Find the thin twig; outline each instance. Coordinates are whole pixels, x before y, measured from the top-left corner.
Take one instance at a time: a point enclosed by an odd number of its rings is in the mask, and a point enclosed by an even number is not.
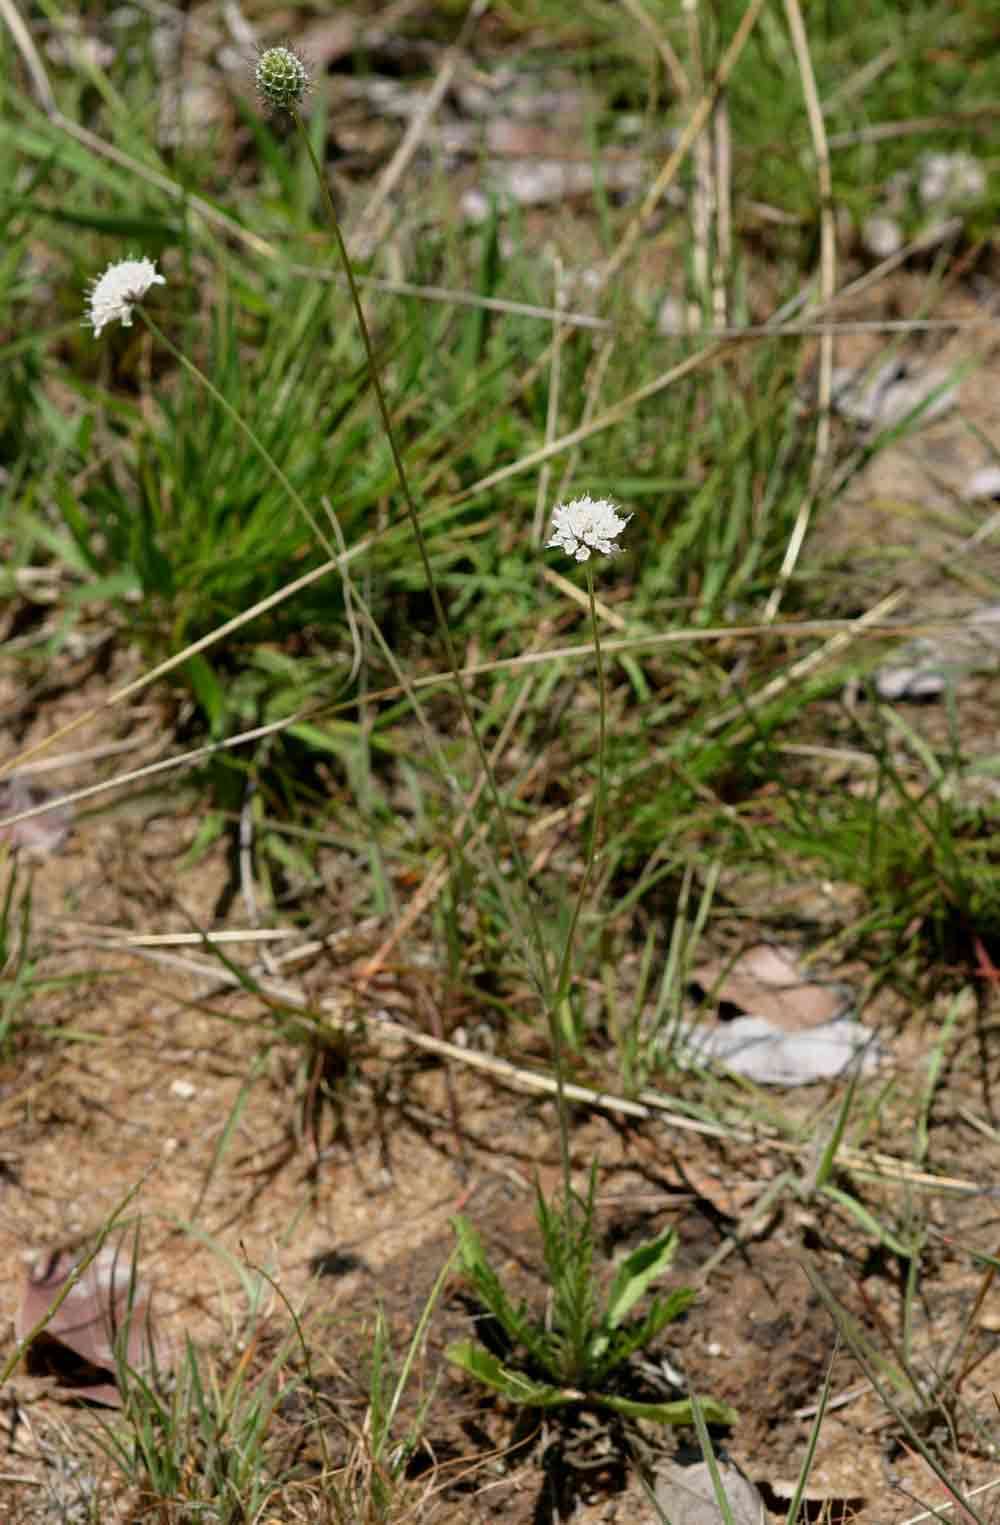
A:
[[[44,111],[50,116],[56,114],[56,100],[44,64],[27,27],[12,0],[0,0],[0,13],[10,32],[15,45],[20,53],[31,79],[35,93]]]
[[[119,742],[105,744],[84,749],[55,758],[26,764],[18,769],[19,774],[26,777],[41,776],[52,772],[78,768],[86,764],[138,750],[154,739],[156,732],[151,730]]]
[[[903,1522],[902,1525],[921,1525],[930,1520],[940,1521],[941,1515],[955,1507],[951,1502],[937,1504],[934,1508],[925,1510]],[[977,1487],[969,1490],[967,1494],[967,1498],[974,1498],[1000,1487],[1000,1478],[995,1478]],[[865,1384],[867,1389],[871,1384]]]
[[[881,74],[893,67],[900,57],[900,47],[894,43],[889,45],[873,58],[869,60],[834,89],[827,97],[823,104],[824,115],[829,115],[836,109],[842,107],[859,95],[863,95]]]
[[[554,569],[546,567],[543,571],[543,579],[562,594],[587,611],[590,607],[586,592]],[[602,600],[595,599],[594,608],[599,618],[616,629],[624,630],[628,627],[625,619],[607,606]]]
[[[694,178],[691,205],[692,244],[691,261],[696,297],[701,308],[703,322],[707,316],[711,263],[711,230],[714,202],[712,153],[710,135],[712,113],[708,113],[692,147]],[[682,0],[682,9],[686,22],[688,46],[694,89],[701,97],[705,94],[705,79],[697,0]]]
[[[562,368],[561,363],[566,329],[557,323],[550,348],[550,367],[546,419],[545,441],[548,445],[556,438],[558,427]],[[537,548],[542,548],[548,507],[548,496],[551,466],[547,461],[539,474],[532,531],[532,543]],[[566,295],[566,282],[564,269],[558,253],[553,253],[553,278],[554,304],[557,311],[565,307]]]
[[[135,695],[188,660],[241,628],[250,621],[320,580],[359,552],[356,546],[346,557],[333,558],[265,598],[132,681],[115,690],[98,704],[81,713],[39,741],[27,747],[6,762],[0,761],[0,778],[110,708]],[[260,727],[254,735],[269,734],[269,727]]]
[[[820,258],[820,297],[824,307],[832,301],[836,290],[836,240],[832,179],[825,127],[806,32],[799,0],[783,0],[801,81],[815,157],[820,210],[821,247]],[[806,491],[797,515],[777,580],[765,606],[764,619],[769,622],[775,618],[784,592],[793,574],[807,533],[812,511],[822,486],[830,451],[831,435],[833,357],[833,336],[827,333],[820,341],[818,388],[818,412],[815,447]]]
[[[994,132],[993,124],[1000,115],[1000,104],[985,103],[971,110],[943,115],[876,124],[855,131],[832,135],[828,141],[829,149],[835,150],[888,141],[901,137],[946,131],[961,132],[973,131]]]
[[[739,704],[713,717],[706,726],[706,734],[716,734],[742,715],[753,712],[776,698],[794,683],[808,676],[848,646],[855,637],[869,625],[883,621],[907,597],[907,589],[896,589],[880,601],[869,611],[851,623],[851,629],[842,631],[830,638],[824,645],[809,653]],[[752,728],[731,741],[736,746],[752,733]]]
[[[713,280],[713,320],[716,330],[725,330],[728,320],[728,303],[727,288],[733,255],[732,178],[732,147],[728,104],[725,92],[720,92],[713,115],[714,169],[716,208],[716,255]]]
[[[471,291],[358,275],[358,286],[394,296],[465,307],[572,328],[612,334],[635,333],[637,324],[587,313],[570,311],[498,297],[486,297]],[[700,331],[700,339],[734,339],[818,337],[825,333],[850,334],[909,332],[956,332],[1000,327],[1000,317],[985,314],[981,317],[954,316],[929,319],[858,319],[835,324],[814,321],[778,323],[772,318],[761,324],[717,326]],[[892,266],[878,265],[865,275],[868,286],[925,248],[932,237],[936,243],[945,233],[940,225],[931,233],[925,232],[892,257]],[[342,278],[335,272],[326,272],[307,265],[289,264],[289,273],[303,277],[336,282]],[[664,342],[689,336],[685,328],[660,332],[655,336]]]

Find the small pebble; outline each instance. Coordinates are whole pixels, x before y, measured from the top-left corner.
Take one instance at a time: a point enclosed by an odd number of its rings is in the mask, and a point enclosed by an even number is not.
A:
[[[985,466],[976,471],[966,484],[963,493],[963,497],[968,500],[981,499],[989,499],[1000,500],[1000,465]]]

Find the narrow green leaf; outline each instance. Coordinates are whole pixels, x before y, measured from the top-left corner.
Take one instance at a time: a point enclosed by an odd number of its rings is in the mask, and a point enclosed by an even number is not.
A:
[[[218,738],[223,733],[226,713],[226,700],[223,688],[213,669],[202,655],[198,654],[188,660],[184,668],[197,699],[206,717],[212,736]]]
[[[612,1395],[591,1394],[591,1400],[624,1416],[632,1418],[642,1418],[671,1425],[694,1424],[694,1417],[691,1401],[687,1399],[664,1403],[639,1402]],[[731,1426],[737,1422],[738,1414],[726,1404],[710,1399],[699,1399],[699,1404],[706,1422]]]
[[[905,1259],[909,1259],[913,1252],[912,1247],[906,1245],[881,1224],[867,1208],[856,1199],[840,1188],[828,1184],[820,1188],[823,1194],[836,1202],[858,1222],[866,1233],[874,1237],[889,1248],[893,1253]]]
[[[545,1331],[537,1328],[525,1307],[515,1307],[508,1298],[499,1279],[488,1262],[478,1233],[466,1219],[458,1214],[451,1222],[456,1236],[460,1261],[463,1270],[473,1283],[480,1298],[487,1309],[499,1321],[512,1343],[523,1345],[540,1365],[547,1366],[550,1352]]]
[[[446,1357],[480,1382],[517,1403],[532,1407],[556,1407],[580,1400],[583,1396],[578,1390],[557,1387],[536,1381],[503,1365],[498,1359],[473,1341],[467,1340],[455,1343],[446,1350]]]
[[[834,1361],[840,1349],[839,1334],[828,1365],[826,1376],[808,1441],[799,1471],[795,1490],[786,1516],[785,1525],[795,1525],[799,1518],[800,1505],[810,1474],[830,1395]]]
[[[708,1470],[722,1525],[735,1525],[732,1506],[721,1479],[716,1458],[707,1429],[708,1419],[703,1402],[694,1394],[691,1401],[692,1416],[704,1461]]]
[[[832,1175],[837,1153],[844,1135],[860,1071],[855,1067],[851,1075],[850,1081],[841,1105],[833,1131],[824,1149],[816,1170],[815,1182],[816,1188],[822,1188],[828,1183]]]
[[[676,1232],[670,1229],[656,1239],[638,1245],[621,1263],[609,1295],[605,1320],[610,1328],[616,1328],[644,1294],[651,1283],[668,1270],[674,1258],[678,1242]]]

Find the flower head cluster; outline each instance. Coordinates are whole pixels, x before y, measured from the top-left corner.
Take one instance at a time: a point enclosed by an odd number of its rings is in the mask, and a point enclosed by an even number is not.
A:
[[[594,500],[588,495],[556,507],[553,514],[552,534],[546,546],[564,550],[580,562],[588,560],[591,554],[614,555],[619,551],[618,539],[632,515],[620,515],[614,503],[603,499]]]
[[[94,283],[90,292],[86,317],[93,327],[96,338],[105,326],[119,320],[125,326],[131,326],[134,305],[142,300],[154,285],[166,283],[164,277],[158,273],[154,262],[146,258],[126,260],[112,263]]]
[[[283,46],[269,48],[260,54],[255,71],[255,82],[265,102],[274,109],[291,109],[302,101],[309,84],[309,75],[305,63],[293,50]]]

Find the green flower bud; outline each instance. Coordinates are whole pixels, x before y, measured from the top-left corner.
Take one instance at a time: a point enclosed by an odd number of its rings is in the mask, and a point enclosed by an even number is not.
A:
[[[256,84],[266,103],[276,109],[290,109],[301,103],[309,84],[308,72],[302,59],[289,48],[278,46],[266,50],[259,57],[255,72]]]

